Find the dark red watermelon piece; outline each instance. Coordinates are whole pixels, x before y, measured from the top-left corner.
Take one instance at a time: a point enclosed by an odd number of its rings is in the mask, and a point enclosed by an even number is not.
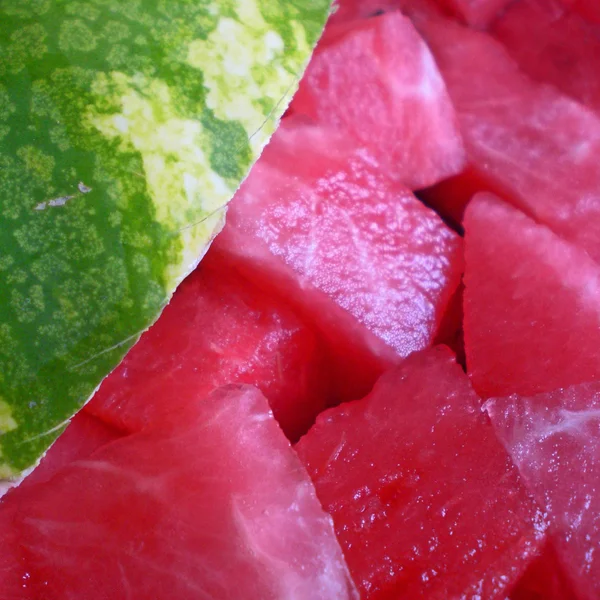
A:
[[[230,205],[227,225],[213,246],[224,256],[267,290],[281,294],[322,331],[337,361],[340,397],[359,397],[369,391],[376,377],[386,368],[403,357],[432,343],[447,305],[459,283],[462,269],[462,240],[405,188],[359,154],[344,153],[326,130],[303,126],[291,117],[286,119]]]
[[[600,268],[583,251],[560,238],[546,227],[536,223],[519,211],[488,194],[480,194],[470,203],[465,216],[465,250],[466,254],[464,324],[467,364],[474,387],[482,397],[506,395],[513,393],[531,394],[597,378],[600,372]]]
[[[400,180],[412,189],[423,188],[460,171],[464,164],[464,151],[454,111],[442,78],[427,47],[409,20],[397,10],[374,18],[355,21],[349,25],[329,27],[312,58],[291,106],[292,113],[306,115],[325,126],[332,126],[366,153],[392,178]]]
[[[551,538],[561,564],[568,575],[578,598],[582,600],[594,600],[600,597],[600,465],[600,382],[582,384],[531,397],[517,396],[490,400],[486,406],[498,435],[511,454],[525,482],[549,517]]]
[[[563,0],[563,3],[589,20],[596,23],[600,23],[600,3],[596,0]]]
[[[510,595],[510,600],[577,600],[577,597],[564,573],[551,540],[548,540],[538,557],[532,561],[524,575]]]
[[[600,169],[597,157],[600,152],[600,117],[580,104],[561,94],[555,88],[535,82],[523,74],[501,43],[485,33],[474,31],[448,19],[419,11],[414,11],[415,22],[432,50],[456,108],[470,163],[470,170],[463,177],[469,177],[474,173],[484,189],[496,192],[564,237],[586,249],[592,257],[600,261]],[[462,189],[472,189],[472,182],[467,182]],[[463,204],[469,200],[462,197]]]
[[[512,3],[502,17],[495,22],[492,31],[495,37],[501,41],[526,74],[537,80],[550,83],[566,94],[572,97],[596,112],[600,114],[600,24],[591,23],[578,14],[567,10],[561,0],[522,0]]]
[[[322,511],[309,478],[271,414],[266,400],[256,389],[247,386],[220,390],[164,418],[161,424],[103,447],[85,460],[76,461],[54,476],[52,481],[35,485],[35,492],[17,507],[14,529],[25,556],[28,574],[23,595],[50,600],[126,598],[144,600],[217,598],[221,600],[304,598],[328,600],[356,598],[329,516]]]
[[[369,397],[331,409],[319,416],[315,425],[296,447],[312,477],[324,508],[331,513],[352,575],[361,592],[363,600],[396,600],[422,598],[467,598],[504,599],[541,543],[544,528],[537,508],[520,481],[519,475],[498,440],[466,377],[447,348],[441,347],[413,355],[380,379]]]
[[[350,21],[378,16],[382,13],[397,9],[399,5],[399,0],[338,0],[333,3],[334,12],[329,19],[328,26],[335,25]]]
[[[330,396],[327,360],[323,346],[316,336],[284,303],[262,292],[236,272],[228,269],[210,253],[200,267],[182,284],[156,324],[145,334],[120,365],[104,382],[85,410],[124,430],[138,431],[150,424],[159,422],[174,410],[178,410],[193,389],[198,395],[205,395],[219,386],[230,383],[248,383],[258,386],[269,400],[275,416],[290,439],[295,440],[309,428],[317,414],[325,407]]]
[[[464,20],[464,22],[475,28],[484,29],[514,0],[436,0],[440,5],[446,9],[451,10],[455,14]],[[405,0],[408,4],[411,0]]]

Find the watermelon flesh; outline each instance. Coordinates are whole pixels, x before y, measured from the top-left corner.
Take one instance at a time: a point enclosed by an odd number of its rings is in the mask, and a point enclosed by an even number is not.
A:
[[[292,598],[357,599],[329,518],[320,507],[307,474],[273,418],[265,398],[254,387],[226,387],[170,415],[157,426],[106,445],[86,459],[72,463],[46,483],[40,483],[17,508],[13,526],[26,561],[28,575],[18,596],[53,600],[114,598],[117,588],[127,599],[211,598],[244,600]]]
[[[597,551],[600,546],[600,498],[598,491],[600,484],[600,383],[585,383],[534,396],[515,395],[488,401],[486,407],[499,437],[512,456],[528,487],[549,517],[551,538],[561,564],[570,578],[574,589],[581,600],[592,600],[600,597],[600,556]]]
[[[597,113],[600,113],[600,24],[590,23],[578,14],[567,10],[560,0],[521,0],[512,4],[501,18],[496,21],[492,29],[494,36],[502,42],[524,72],[535,79],[550,83],[562,92],[584,104]]]
[[[120,365],[103,383],[99,390],[84,410],[125,431],[135,432],[162,420],[189,398],[191,389],[203,396],[225,383],[244,383],[256,385],[268,398],[276,418],[290,439],[295,440],[308,429],[329,398],[328,360],[323,345],[318,338],[284,303],[266,295],[234,271],[223,267],[210,251],[202,264],[181,286],[157,323],[145,334]]]
[[[578,600],[576,595],[562,568],[551,540],[548,540],[540,554],[531,564],[510,595],[510,600]]]
[[[322,414],[307,435],[295,446],[311,475],[324,508],[331,513],[349,568],[364,600],[393,600],[421,598],[504,598],[542,542],[544,527],[538,510],[522,484],[516,470],[498,440],[467,379],[447,347],[440,347],[410,356],[399,367],[383,375],[368,398],[339,406]]]
[[[563,3],[589,20],[593,22],[600,23],[600,4],[598,4],[597,0],[563,0]]]
[[[546,227],[536,223],[522,213],[489,194],[480,194],[470,203],[465,216],[465,285],[464,324],[467,365],[475,389],[483,397],[508,395],[513,393],[532,394],[598,378],[600,374],[600,356],[597,351],[600,344],[600,268],[583,251],[560,238]]]
[[[463,19],[465,23],[475,28],[484,29],[514,0],[437,0],[440,5]]]
[[[596,260],[600,260],[600,171],[597,167],[597,156],[600,151],[600,118],[589,110],[550,87],[535,82],[524,75],[500,43],[487,34],[471,30],[445,18],[427,13],[416,13],[415,22],[432,50],[456,108],[470,163],[469,173],[474,173],[485,186],[480,189],[496,192],[564,237],[581,246]],[[461,198],[463,205],[471,198]],[[473,187],[466,184],[463,189]]]
[[[460,238],[432,211],[422,205],[405,187],[388,177],[360,155],[342,153],[322,129],[303,126],[291,117],[283,122],[275,137],[231,203],[227,226],[215,242],[216,250],[267,289],[281,293],[309,321],[319,328],[336,358],[339,398],[359,397],[368,391],[377,375],[401,358],[432,343],[447,305],[459,283],[462,270],[462,244]],[[302,154],[307,145],[315,150],[309,159]]]
[[[328,21],[328,26],[334,25],[358,19],[363,19],[378,16],[383,12],[387,12],[398,8],[398,0],[339,0],[333,3],[334,11]]]
[[[312,59],[291,105],[291,112],[305,115],[324,126],[332,126],[350,142],[355,143],[392,178],[397,179],[411,189],[423,188],[460,171],[464,164],[464,151],[456,117],[442,78],[430,52],[410,21],[397,10],[377,17],[353,22],[345,25],[328,27]]]

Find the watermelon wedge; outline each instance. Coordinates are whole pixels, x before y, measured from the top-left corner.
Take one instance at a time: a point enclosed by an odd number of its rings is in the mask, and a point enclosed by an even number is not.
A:
[[[315,483],[319,499],[332,516],[349,568],[364,600],[395,600],[421,598],[467,598],[504,599],[542,542],[544,527],[538,510],[525,489],[512,462],[498,440],[467,379],[447,348],[439,347],[412,355],[394,370],[383,375],[368,398],[336,407],[320,415],[315,425],[296,447]]]
[[[334,127],[348,142],[352,141],[392,178],[397,179],[412,189],[424,188],[460,171],[464,164],[465,155],[455,113],[440,75],[430,52],[410,21],[397,10],[376,17],[328,27],[313,57],[290,107],[292,113],[305,115],[324,126]]]
[[[495,22],[492,31],[495,37],[501,41],[525,73],[537,80],[550,83],[566,94],[584,104],[597,113],[600,113],[600,24],[591,23],[578,14],[568,10],[560,0],[521,0],[510,5],[502,17]]]
[[[502,45],[488,34],[471,30],[430,11],[414,11],[415,23],[432,50],[456,108],[471,168],[457,179],[476,177],[476,183],[484,184],[479,189],[497,193],[565,238],[581,246],[596,260],[600,260],[600,170],[597,166],[596,156],[600,150],[600,117],[552,88],[533,81],[524,75]],[[454,186],[454,191],[473,189],[473,180]],[[452,199],[464,206],[470,197]],[[436,198],[427,198],[433,204]]]
[[[224,208],[277,125],[324,24],[329,8],[327,0],[294,5],[286,0],[175,2],[100,0],[45,0],[41,1],[3,0],[0,5],[0,286],[3,297],[0,316],[0,478],[16,478],[35,463],[76,412],[165,306],[177,284],[192,270],[223,223]]]
[[[106,445],[86,459],[73,462],[50,481],[39,485],[17,506],[14,524],[27,567],[27,576],[20,588],[21,597],[56,599],[85,598],[90,600],[120,597],[133,599],[214,598],[221,600],[308,598],[318,600],[357,599],[330,521],[318,503],[309,477],[272,417],[266,400],[254,387],[229,387],[187,406],[155,427]]]
[[[125,431],[136,432],[161,421],[197,394],[202,396],[225,384],[242,383],[257,385],[267,397],[276,418],[290,439],[297,440],[309,427],[330,398],[328,360],[323,344],[311,330],[295,316],[285,304],[265,294],[234,271],[225,267],[210,251],[202,264],[180,287],[156,324],[142,336],[140,341],[106,380],[84,410]]]
[[[369,391],[376,377],[387,367],[403,357],[432,343],[447,305],[459,283],[462,269],[462,241],[434,212],[426,208],[404,187],[387,176],[359,154],[344,152],[329,131],[304,125],[291,117],[284,121],[274,138],[230,205],[228,224],[214,245],[217,251],[267,290],[278,292],[321,331],[336,360],[339,398],[357,398]],[[303,152],[307,146],[314,152],[309,157]]]
[[[547,228],[534,222],[522,213],[488,194],[480,194],[470,203],[465,216],[465,253],[466,257],[464,319],[465,342],[468,370],[475,389],[483,397],[506,395],[513,393],[532,394],[595,379],[600,377],[600,357],[597,351],[600,343],[600,268],[583,251],[560,238]]]
[[[551,538],[561,563],[569,577],[579,600],[593,600],[600,596],[600,557],[597,550],[600,545],[600,497],[598,493],[600,482],[600,383],[585,383],[534,396],[514,396],[487,401],[486,407],[499,437],[511,454],[528,487],[549,517]]]

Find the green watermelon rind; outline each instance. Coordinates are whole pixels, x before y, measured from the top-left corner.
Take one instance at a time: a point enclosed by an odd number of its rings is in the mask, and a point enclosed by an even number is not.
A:
[[[3,300],[0,304],[0,478],[15,478],[33,466],[99,384],[162,311],[178,283],[193,269],[222,225],[227,203],[274,131],[321,32],[329,9],[327,0],[0,0],[0,285]]]

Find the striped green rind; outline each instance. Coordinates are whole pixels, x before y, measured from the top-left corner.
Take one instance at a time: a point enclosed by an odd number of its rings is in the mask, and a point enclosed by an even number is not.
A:
[[[165,306],[178,282],[193,268],[223,223],[224,207],[275,128],[325,22],[329,2],[322,0],[0,0],[0,478],[15,478],[35,464],[68,421]]]

